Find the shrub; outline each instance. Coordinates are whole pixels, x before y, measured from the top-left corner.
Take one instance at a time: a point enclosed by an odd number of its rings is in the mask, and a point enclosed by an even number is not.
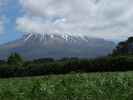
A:
[[[7,62],[10,66],[11,65],[16,66],[14,65],[21,66],[23,65],[23,60],[21,56],[17,53],[13,53],[8,57]]]

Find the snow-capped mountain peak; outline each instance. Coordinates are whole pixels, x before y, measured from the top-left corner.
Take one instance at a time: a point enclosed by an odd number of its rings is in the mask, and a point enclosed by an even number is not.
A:
[[[55,33],[50,34],[46,33],[41,33],[43,34],[37,33],[27,33],[29,34],[25,34],[23,37],[24,41],[33,40],[38,40],[42,42],[43,42],[47,41],[51,39],[52,40],[60,40],[68,42],[73,42],[82,41],[86,41],[87,42],[94,39],[98,39],[96,38],[94,38],[83,35],[82,36],[80,35],[72,35],[68,34],[62,35]],[[103,40],[102,38],[101,40]]]
[[[105,39],[93,38],[86,36],[76,36],[68,34],[63,35],[55,34],[41,34],[29,33],[27,34],[26,34],[21,38],[11,42],[1,45],[0,48],[1,52],[0,53],[0,58],[4,58],[8,56],[10,53],[15,52],[16,52],[28,59],[45,58],[51,57],[54,58],[73,57],[86,58],[90,58],[95,57],[104,56],[112,52],[112,50],[115,46],[115,44],[113,42],[104,40]]]

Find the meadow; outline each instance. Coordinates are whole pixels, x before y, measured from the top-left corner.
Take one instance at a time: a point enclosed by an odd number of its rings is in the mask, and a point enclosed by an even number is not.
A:
[[[16,78],[0,79],[0,100],[133,100],[133,72],[131,71],[129,72],[114,72],[94,73],[76,73],[72,72],[68,74],[62,75],[51,75],[34,77]]]

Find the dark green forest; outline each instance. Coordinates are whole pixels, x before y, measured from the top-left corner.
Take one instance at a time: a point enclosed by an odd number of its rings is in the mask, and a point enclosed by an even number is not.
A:
[[[27,61],[23,58],[17,53],[13,53],[9,56],[7,60],[0,60],[0,77],[14,77],[33,76],[39,75],[58,74],[65,74],[73,72],[81,72],[79,73],[86,72],[103,72],[122,71],[126,71],[133,70],[133,37],[129,37],[127,40],[122,42],[118,43],[117,47],[112,51],[112,53],[105,57],[103,57],[92,59],[81,59],[73,57],[71,58],[64,58],[57,60],[50,58],[36,59],[31,61]]]

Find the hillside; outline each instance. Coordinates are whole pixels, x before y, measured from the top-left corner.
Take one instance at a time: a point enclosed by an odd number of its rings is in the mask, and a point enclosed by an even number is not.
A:
[[[16,52],[20,54],[25,58],[28,59],[47,58],[51,57],[56,59],[66,57],[72,57],[87,58],[91,58],[103,56],[107,55],[112,52],[112,49],[114,49],[115,45],[116,44],[111,41],[108,41],[103,39],[87,37],[88,36],[80,36],[64,35],[60,35],[52,34],[54,35],[42,34],[34,34],[28,33],[30,34],[25,34],[22,38],[18,39],[18,40],[7,43],[0,46],[0,57],[1,59],[5,58],[13,52]]]

